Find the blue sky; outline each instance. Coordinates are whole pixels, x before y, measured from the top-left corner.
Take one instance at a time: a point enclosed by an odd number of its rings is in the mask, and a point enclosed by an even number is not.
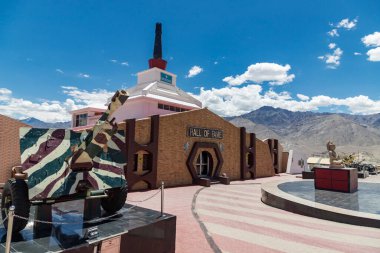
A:
[[[17,118],[33,116],[46,121],[70,120],[68,111],[85,106],[104,104],[105,99],[117,89],[132,87],[136,82],[136,73],[147,68],[148,60],[152,55],[155,21],[163,22],[163,54],[168,63],[167,70],[178,75],[178,86],[199,98],[205,106],[223,116],[239,115],[266,105],[301,111],[307,110],[341,112],[364,114],[380,113],[380,1],[177,1],[76,1],[0,1],[0,113]]]

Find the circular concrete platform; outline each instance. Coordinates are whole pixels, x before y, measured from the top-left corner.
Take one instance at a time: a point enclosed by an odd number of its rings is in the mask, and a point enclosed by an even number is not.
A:
[[[289,182],[277,181],[263,184],[261,190],[263,202],[271,206],[292,212],[308,216],[349,224],[372,227],[380,228],[380,184],[374,183],[359,183],[358,191],[354,193],[345,193],[321,190],[314,189],[314,180],[305,180],[301,181],[293,181]]]

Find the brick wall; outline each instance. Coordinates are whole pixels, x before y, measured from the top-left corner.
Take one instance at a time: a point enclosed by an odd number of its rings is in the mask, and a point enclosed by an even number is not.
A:
[[[20,158],[19,137],[19,128],[22,127],[29,126],[25,124],[11,118],[1,115],[0,116],[0,183],[4,183],[10,178],[11,174],[11,169],[12,167],[20,164]]]
[[[275,175],[274,170],[272,159],[269,149],[268,144],[263,141],[256,139],[256,175],[258,178],[262,177],[266,177],[273,176]]]
[[[222,147],[221,153],[223,157],[224,162],[220,173],[225,173],[233,180],[240,179],[240,148],[239,143],[240,133],[239,129],[215,114],[206,109],[202,109],[183,113],[169,115],[160,117],[159,151],[158,172],[158,181],[167,181],[169,186],[180,185],[185,185],[192,184],[192,178],[186,164],[188,157],[195,142],[210,142],[215,143]],[[187,136],[187,129],[189,126],[200,127],[223,130],[223,139],[217,139],[195,138]],[[214,170],[217,164],[215,152],[213,150],[205,149],[212,155],[214,162],[213,161]],[[189,147],[185,151],[185,146]]]

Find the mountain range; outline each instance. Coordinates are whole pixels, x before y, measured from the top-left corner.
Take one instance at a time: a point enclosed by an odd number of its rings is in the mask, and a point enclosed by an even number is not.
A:
[[[326,143],[330,140],[336,144],[338,153],[343,154],[362,152],[371,159],[380,161],[380,114],[362,115],[357,115],[338,113],[296,112],[268,106],[264,106],[254,111],[235,117],[229,117],[225,119],[239,127],[245,127],[248,132],[252,132],[256,134],[257,138],[262,139],[273,138],[278,139],[286,151],[291,149],[309,156],[316,153],[322,154],[326,152]],[[70,128],[70,121],[66,122],[48,123],[32,117],[20,121],[34,127],[43,128]]]
[[[248,132],[256,133],[258,139],[275,138],[279,140],[286,150],[293,149],[308,155],[315,153],[326,153],[326,143],[330,140],[336,144],[338,153],[348,153],[363,152],[375,159],[380,157],[380,114],[364,115],[355,115],[339,113],[294,112],[283,109],[265,106],[251,112],[237,117],[230,117],[226,119],[235,125],[240,127],[245,126]]]
[[[21,120],[20,121],[33,127],[38,128],[69,128],[71,127],[71,123],[70,121],[64,122],[60,122],[50,123],[42,121],[33,117],[31,117]]]

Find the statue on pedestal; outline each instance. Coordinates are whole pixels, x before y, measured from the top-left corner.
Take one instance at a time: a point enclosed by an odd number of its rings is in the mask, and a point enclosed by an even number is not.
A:
[[[336,154],[335,150],[336,146],[335,145],[332,141],[328,141],[327,146],[326,144],[329,155],[330,161],[330,167],[328,168],[343,168],[345,167],[342,161],[338,155]]]

